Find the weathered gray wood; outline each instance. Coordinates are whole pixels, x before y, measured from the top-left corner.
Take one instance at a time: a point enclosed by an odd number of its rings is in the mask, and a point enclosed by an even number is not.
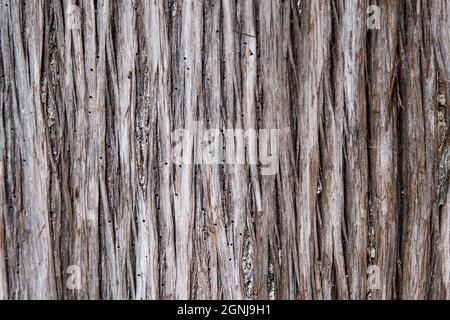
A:
[[[406,14],[400,24],[401,35],[399,40],[401,65],[400,70],[400,104],[404,108],[400,114],[400,148],[401,160],[400,173],[401,177],[402,219],[401,251],[402,255],[400,275],[401,279],[400,297],[408,299],[426,298],[429,284],[431,240],[430,225],[431,217],[436,213],[437,179],[436,160],[438,140],[436,133],[436,116],[437,112],[436,93],[436,77],[434,49],[432,44],[429,15],[429,4],[425,2],[403,2],[402,7]]]
[[[446,0],[359,1],[345,0],[290,1],[272,0],[136,0],[122,1],[100,0],[0,0],[0,299],[446,299],[450,299],[450,191],[449,186],[450,122],[450,2]],[[265,164],[246,161],[236,164],[177,164],[172,160],[177,151],[173,139],[175,129],[187,129],[197,134],[194,144],[182,151],[198,159],[199,131],[211,128],[222,130],[219,148],[226,160],[235,157],[236,150],[251,151],[251,146],[237,136],[226,140],[226,129],[279,129],[278,148],[268,151],[278,156],[278,169],[274,175],[264,175]],[[368,29],[368,5],[380,7],[380,29]],[[257,153],[264,149],[264,140],[259,136]]]
[[[396,264],[391,262],[396,260],[398,250],[397,246],[399,227],[397,222],[401,219],[398,215],[399,209],[397,186],[398,176],[398,111],[397,88],[398,49],[399,9],[400,1],[380,1],[381,14],[381,23],[384,27],[379,32],[370,32],[369,37],[368,64],[368,79],[370,123],[370,131],[368,145],[368,153],[370,161],[370,183],[371,189],[370,196],[369,247],[368,258],[370,263],[380,268],[381,286],[380,290],[371,290],[371,294],[374,299],[390,299],[395,298]]]
[[[438,206],[432,219],[433,242],[437,245],[432,245],[433,273],[433,284],[431,288],[432,297],[436,299],[443,298],[450,299],[450,268],[447,262],[450,261],[450,243],[449,239],[450,231],[450,226],[449,211],[450,213],[449,181],[448,177],[450,168],[450,143],[448,126],[450,113],[448,108],[450,96],[450,39],[446,30],[450,30],[450,5],[449,1],[442,0],[435,2],[431,1],[431,18],[433,37],[433,43],[436,57],[438,74],[438,101],[439,105],[437,114],[439,147],[438,154],[439,177],[438,178]]]

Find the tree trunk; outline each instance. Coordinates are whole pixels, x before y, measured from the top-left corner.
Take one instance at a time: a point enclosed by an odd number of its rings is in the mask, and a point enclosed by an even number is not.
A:
[[[0,0],[0,299],[450,299],[450,107],[450,0],[316,0],[182,0],[120,1],[98,0]],[[183,140],[182,162],[175,158]]]

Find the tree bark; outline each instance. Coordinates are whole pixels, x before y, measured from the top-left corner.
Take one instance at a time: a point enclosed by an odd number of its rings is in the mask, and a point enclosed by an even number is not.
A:
[[[450,129],[450,2],[446,0],[315,0],[150,0],[111,1],[107,0],[0,0],[0,299],[450,299]],[[180,128],[193,134],[192,143],[183,148],[184,163],[173,160],[178,150],[174,138]],[[210,164],[204,150],[206,129],[218,129],[220,134],[206,140],[221,156]],[[370,28],[371,8],[380,9],[379,28]],[[273,175],[260,156],[264,153],[277,160]],[[264,139],[263,129],[277,129],[275,138]],[[257,140],[251,140],[252,129],[256,129]]]

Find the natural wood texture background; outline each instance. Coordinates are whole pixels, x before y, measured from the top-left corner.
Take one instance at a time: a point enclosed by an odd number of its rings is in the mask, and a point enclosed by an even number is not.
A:
[[[369,299],[450,299],[450,191],[448,186],[450,153],[450,0],[314,0],[310,1],[270,0],[36,0],[32,1],[0,0],[0,299],[223,299]],[[288,132],[280,136],[279,169],[276,175],[261,175],[261,165],[175,165],[169,157],[174,148],[169,138],[173,129],[192,129],[200,125],[206,128],[279,128]],[[372,3],[381,7],[380,30],[367,29],[367,9]],[[81,269],[80,290],[68,285],[72,265]],[[379,268],[379,282],[375,289],[366,281],[373,264]],[[79,20],[72,10],[79,8]]]

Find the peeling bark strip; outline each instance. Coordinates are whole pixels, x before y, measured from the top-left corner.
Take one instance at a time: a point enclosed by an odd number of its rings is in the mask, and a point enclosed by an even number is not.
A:
[[[121,1],[95,0],[0,0],[0,299],[450,299],[450,129],[450,2],[446,0],[379,1],[183,0]],[[194,133],[194,141],[182,153],[202,160],[200,131],[220,129],[217,143],[224,159],[239,159],[238,163],[198,164],[174,164],[174,130],[185,129]],[[251,154],[252,149],[278,155],[277,170],[274,175],[263,175],[264,165],[235,157],[240,150]],[[279,134],[270,146],[260,135],[255,147],[241,132],[251,129],[279,129]],[[234,129],[235,135],[228,139],[226,129]],[[376,23],[366,24],[372,12]]]

